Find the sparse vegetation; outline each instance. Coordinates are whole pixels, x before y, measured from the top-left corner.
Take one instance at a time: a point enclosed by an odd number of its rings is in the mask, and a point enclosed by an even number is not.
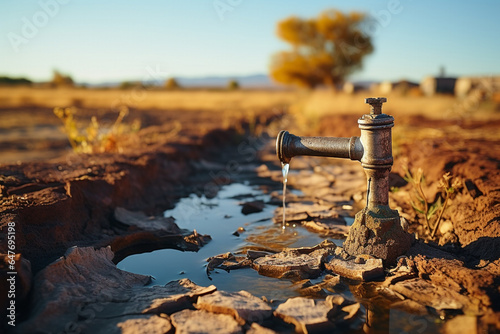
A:
[[[124,90],[132,89],[137,88],[143,88],[142,84],[139,82],[124,81],[119,85],[119,89]]]
[[[441,192],[441,195],[444,199],[444,203],[443,203],[440,211],[431,234],[431,236],[433,239],[442,219],[444,213],[448,206],[449,202],[456,194],[456,190],[462,187],[462,181],[458,178],[453,178],[449,172],[442,176],[439,182],[439,188]]]
[[[120,142],[131,134],[137,132],[140,128],[140,122],[135,121],[130,124],[123,123],[123,119],[128,115],[128,108],[122,107],[117,118],[111,127],[103,127],[98,121],[96,116],[92,116],[89,123],[85,128],[79,125],[75,118],[77,110],[74,106],[67,108],[55,108],[54,113],[64,124],[63,130],[67,136],[71,146],[76,153],[92,153],[115,152],[121,152]]]
[[[74,86],[74,82],[72,78],[68,75],[63,74],[56,70],[54,70],[52,79],[50,83],[53,87],[70,87]]]
[[[230,80],[228,83],[227,88],[230,90],[236,90],[240,88],[240,86],[238,82],[239,81],[234,80]]]
[[[4,76],[0,76],[0,85],[12,86],[17,85],[31,85],[32,83],[32,81],[28,79],[24,78],[15,78]]]
[[[424,190],[426,183],[424,173],[422,168],[418,168],[416,172],[412,173],[407,167],[404,167],[405,173],[404,179],[412,186],[411,199],[411,205],[416,214],[424,221],[426,229],[433,239],[438,229],[444,213],[455,193],[455,190],[461,187],[463,182],[458,178],[453,178],[449,172],[443,175],[439,182],[439,194],[436,195],[434,200],[430,201]]]
[[[177,90],[181,88],[181,87],[178,82],[175,78],[170,78],[166,80],[165,84],[165,88],[168,90]]]

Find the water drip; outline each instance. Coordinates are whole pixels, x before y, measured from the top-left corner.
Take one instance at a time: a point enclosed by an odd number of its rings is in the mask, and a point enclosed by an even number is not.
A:
[[[283,214],[282,229],[284,230],[286,227],[286,215],[285,211],[286,205],[286,190],[287,180],[289,169],[289,164],[287,163],[282,163],[283,184]]]

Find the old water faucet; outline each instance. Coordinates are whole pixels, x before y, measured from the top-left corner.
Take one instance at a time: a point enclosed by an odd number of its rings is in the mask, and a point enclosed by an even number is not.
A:
[[[320,156],[339,158],[348,158],[352,160],[360,161],[367,178],[367,203],[365,208],[356,214],[355,221],[344,244],[344,250],[351,255],[368,254],[383,259],[385,264],[391,264],[411,247],[413,237],[401,227],[399,213],[389,207],[389,174],[393,164],[391,129],[394,125],[394,118],[389,115],[382,113],[382,104],[386,102],[386,98],[368,98],[364,101],[371,106],[369,114],[362,115],[358,120],[358,125],[361,131],[360,137],[343,138],[325,137],[301,137],[282,131],[278,134],[276,148],[279,160],[283,163],[289,163],[292,158],[299,155]]]

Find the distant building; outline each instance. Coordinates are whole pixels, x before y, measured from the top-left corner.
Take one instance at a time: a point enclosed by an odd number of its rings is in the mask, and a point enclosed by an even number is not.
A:
[[[374,94],[375,93],[383,95],[394,93],[404,95],[408,93],[411,90],[419,87],[419,84],[406,80],[399,80],[401,81],[392,82],[388,81],[384,81],[380,83],[372,85],[371,90]]]
[[[420,88],[424,95],[428,96],[432,96],[436,94],[454,94],[455,90],[455,85],[458,78],[448,77],[434,77],[430,76],[423,79],[420,83]]]
[[[357,92],[366,91],[370,90],[370,88],[373,83],[372,81],[362,81],[352,82],[348,81],[343,84],[342,89],[343,92],[348,94],[352,94]]]
[[[454,91],[456,96],[460,98],[464,98],[468,96],[472,93],[480,94],[484,97],[490,97],[495,94],[500,92],[500,76],[486,76],[484,77],[462,77],[457,80]]]

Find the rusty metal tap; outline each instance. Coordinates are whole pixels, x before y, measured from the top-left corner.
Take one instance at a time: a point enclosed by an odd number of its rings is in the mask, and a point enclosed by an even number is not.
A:
[[[367,178],[367,203],[365,209],[358,213],[344,246],[347,252],[353,255],[364,253],[376,256],[389,263],[394,262],[396,258],[408,249],[411,244],[409,234],[402,230],[398,212],[390,209],[389,204],[389,174],[393,164],[391,129],[394,125],[394,118],[389,115],[382,113],[382,104],[386,102],[386,98],[380,97],[378,98],[366,98],[364,102],[371,106],[369,114],[362,115],[358,122],[361,133],[360,137],[343,138],[325,137],[299,137],[282,130],[277,136],[276,149],[279,160],[283,163],[289,163],[294,156],[304,155],[343,158],[360,161]],[[380,236],[392,229],[389,238],[396,238],[401,239],[396,241]],[[374,233],[365,233],[367,228]],[[360,232],[364,237],[356,234]]]
[[[393,163],[392,150],[391,129],[394,124],[394,118],[381,112],[382,103],[386,102],[386,98],[368,98],[364,100],[371,106],[370,114],[363,115],[358,121],[361,132],[361,137],[340,138],[332,137],[301,137],[291,134],[287,131],[281,131],[278,135],[276,143],[276,149],[279,160],[283,163],[289,163],[294,156],[321,156],[339,158],[345,158],[360,161],[367,175],[369,187],[368,192],[368,206],[381,205],[388,205],[388,193],[389,189],[388,180],[389,173]]]

